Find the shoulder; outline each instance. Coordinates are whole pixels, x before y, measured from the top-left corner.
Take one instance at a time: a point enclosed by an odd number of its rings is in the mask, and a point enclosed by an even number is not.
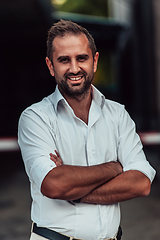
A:
[[[54,104],[52,102],[52,95],[54,94],[52,94],[47,97],[43,98],[40,102],[35,103],[25,109],[22,113],[20,117],[20,121],[22,119],[33,119],[37,120],[40,119],[46,123],[51,120],[49,119],[54,119],[55,115],[56,115],[55,113]]]
[[[113,114],[117,113],[117,114],[119,113],[120,114],[125,110],[125,106],[115,101],[109,100],[110,99],[105,99],[104,105],[104,109],[111,113],[115,113]]]
[[[103,110],[103,111],[107,111],[109,114],[109,112],[111,113],[115,113],[119,111],[123,111],[124,109],[124,105],[121,104],[115,101],[107,99],[96,87],[92,85],[93,98],[95,102],[99,105],[100,105]]]
[[[121,125],[134,124],[134,122],[130,116],[130,115],[125,108],[125,106],[124,105],[117,102],[111,100],[105,99],[104,107],[103,108],[103,112],[107,117],[109,119],[113,122],[119,124],[117,125]]]

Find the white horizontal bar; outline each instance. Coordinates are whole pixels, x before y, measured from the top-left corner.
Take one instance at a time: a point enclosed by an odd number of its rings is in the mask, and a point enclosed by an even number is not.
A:
[[[17,138],[0,138],[0,151],[13,151],[17,150],[15,151],[19,150],[19,146],[17,140]]]
[[[143,144],[152,145],[156,145],[160,144],[160,132],[146,132],[142,133],[139,133],[139,135]]]

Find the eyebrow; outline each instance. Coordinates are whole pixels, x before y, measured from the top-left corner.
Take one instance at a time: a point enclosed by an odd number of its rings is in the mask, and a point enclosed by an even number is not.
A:
[[[59,61],[60,61],[67,58],[68,59],[70,59],[70,56],[66,55],[61,55],[63,56],[60,56],[56,59]],[[79,54],[75,57],[77,58],[82,57],[86,59],[90,58],[89,57],[89,55],[87,54]]]
[[[80,54],[75,57],[79,58],[77,57],[82,57],[88,59],[89,57],[89,55],[87,54]]]
[[[60,61],[67,58],[69,59],[70,57],[67,55],[63,55],[61,56],[60,56],[56,59],[59,61]]]

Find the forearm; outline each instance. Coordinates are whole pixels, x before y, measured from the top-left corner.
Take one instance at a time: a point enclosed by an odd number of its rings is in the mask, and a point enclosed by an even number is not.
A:
[[[44,180],[43,179],[41,190],[44,195],[48,197],[56,199],[71,200],[81,198],[89,193],[99,186],[113,178],[122,172],[122,168],[118,162],[108,162],[110,163],[106,163],[94,166],[86,167],[77,166],[63,165],[55,168],[51,171],[48,174]]]
[[[150,185],[151,185],[150,181],[145,175],[138,171],[126,171],[128,172],[124,172],[111,180],[108,182],[100,186],[85,196],[81,199],[81,202],[87,203],[98,204],[112,204],[123,201],[131,199],[137,197],[146,196],[149,194],[150,190]]]

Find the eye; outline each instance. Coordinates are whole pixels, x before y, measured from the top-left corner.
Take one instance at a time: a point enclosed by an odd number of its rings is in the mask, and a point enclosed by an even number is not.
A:
[[[70,58],[67,56],[59,56],[61,57],[57,57],[59,58],[57,59],[60,63],[65,64],[70,62]]]
[[[85,61],[85,58],[83,57],[78,57],[78,59],[77,60],[81,62]]]
[[[60,60],[61,63],[65,63],[64,64],[69,62],[71,60],[68,58],[64,58]]]
[[[88,59],[88,55],[80,55],[77,57],[77,61],[82,62],[86,61]]]

